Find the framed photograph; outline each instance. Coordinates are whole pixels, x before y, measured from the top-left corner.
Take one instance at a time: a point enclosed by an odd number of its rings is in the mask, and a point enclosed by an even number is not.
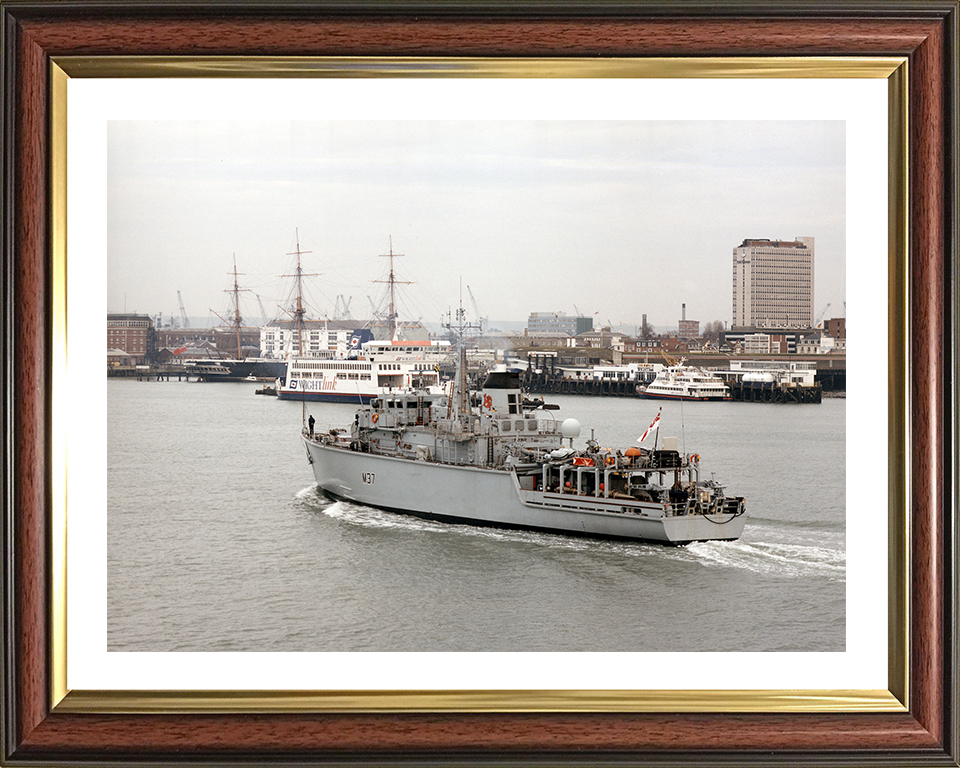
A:
[[[444,763],[814,764],[958,763],[956,615],[957,87],[957,2],[891,3],[870,10],[841,3],[565,5],[193,4],[3,3],[4,389],[8,453],[4,468],[4,703],[2,760],[14,764],[161,762]],[[356,148],[367,160],[378,151],[379,136],[364,144],[364,126],[380,108],[398,116],[380,165],[399,164],[405,136],[492,148],[474,127],[490,120],[558,147],[581,127],[588,146],[603,126],[671,120],[669,133],[704,139],[691,128],[711,121],[738,130],[752,120],[784,120],[766,126],[786,147],[790,119],[815,127],[818,141],[839,142],[846,207],[847,294],[878,333],[859,332],[861,372],[873,363],[882,381],[846,412],[847,508],[844,579],[834,583],[843,604],[838,643],[824,637],[824,652],[703,653],[699,646],[612,649],[597,636],[596,652],[524,652],[507,644],[479,654],[460,647],[379,648],[358,655],[334,643],[317,654],[279,646],[179,646],[160,609],[146,607],[124,624],[108,624],[107,555],[103,388],[83,389],[102,372],[99,354],[82,354],[80,337],[97,349],[107,291],[107,253],[122,242],[124,204],[161,213],[164,182],[143,163],[181,176],[211,160],[190,150],[261,132],[260,141],[277,142],[276,130]],[[126,548],[149,559],[151,546],[134,533]],[[245,600],[269,594],[254,582]],[[151,152],[124,155],[137,141]],[[586,151],[564,144],[557,156]],[[645,113],[643,103],[674,106]]]

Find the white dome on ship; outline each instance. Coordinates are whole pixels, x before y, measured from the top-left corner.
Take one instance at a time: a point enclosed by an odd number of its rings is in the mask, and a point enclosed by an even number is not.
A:
[[[565,438],[571,439],[576,438],[580,435],[581,427],[579,421],[574,418],[566,418],[561,425],[561,435]]]

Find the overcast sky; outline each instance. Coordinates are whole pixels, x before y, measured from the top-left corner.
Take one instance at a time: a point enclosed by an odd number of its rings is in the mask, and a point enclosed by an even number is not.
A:
[[[843,315],[845,271],[845,131],[843,121],[682,122],[550,121],[179,122],[111,121],[108,130],[108,311],[178,314],[178,289],[191,318],[229,311],[234,254],[240,276],[243,315],[256,323],[260,316],[258,297],[271,317],[290,301],[295,246],[298,230],[305,272],[320,274],[308,282],[307,298],[311,316],[332,316],[337,295],[350,299],[353,317],[370,316],[369,296],[378,304],[383,296],[387,254],[392,236],[398,278],[414,284],[402,286],[401,316],[433,323],[458,302],[461,282],[472,289],[481,313],[495,321],[523,321],[533,311],[577,312],[632,331],[644,312],[655,327],[675,326],[685,301],[688,320],[731,320],[732,251],[745,238],[815,237],[815,312],[832,305],[825,317]],[[464,286],[464,305],[473,310]]]

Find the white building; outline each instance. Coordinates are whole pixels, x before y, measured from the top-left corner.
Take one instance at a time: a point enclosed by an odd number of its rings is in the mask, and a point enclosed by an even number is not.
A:
[[[771,353],[771,338],[769,334],[756,333],[754,334],[749,334],[745,336],[742,344],[742,353],[748,355],[763,354],[767,354]],[[778,346],[777,352],[780,351]]]
[[[838,348],[837,340],[830,336],[821,332],[817,332],[803,337],[797,344],[797,354],[828,354],[846,350],[844,345],[842,350]]]
[[[527,328],[528,334],[535,335],[546,333],[562,333],[575,336],[592,329],[594,319],[580,316],[569,316],[562,312],[533,312],[528,317]]]
[[[760,239],[746,239],[733,252],[733,308],[732,327],[748,326],[785,328],[796,327],[812,327],[814,319],[814,237],[798,237],[791,241]]]
[[[302,351],[299,344],[297,323],[293,320],[272,321],[260,329],[260,350],[264,357],[282,359],[295,356],[324,358],[329,357],[341,357],[347,354],[353,334],[364,328],[371,334],[367,338],[386,340],[390,331],[384,322],[373,323],[365,320],[303,320],[303,340]],[[429,341],[429,330],[418,321],[399,321],[396,330],[396,338],[407,341]]]
[[[265,357],[284,359],[291,356],[320,357],[342,356],[346,354],[353,331],[360,326],[354,321],[303,321],[303,341],[302,350],[298,342],[298,325],[292,321],[274,321],[261,328],[260,337],[261,354]]]

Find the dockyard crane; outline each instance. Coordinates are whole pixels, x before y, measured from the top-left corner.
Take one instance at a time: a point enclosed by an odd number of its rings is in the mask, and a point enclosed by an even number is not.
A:
[[[350,319],[350,312],[349,310],[353,297],[346,298],[342,295],[338,295],[335,301],[334,319]]]
[[[381,320],[382,318],[381,312],[379,311],[377,306],[369,295],[366,295],[371,308],[373,319],[377,320]]]
[[[269,319],[262,303],[261,297],[255,293],[256,298],[261,312],[262,321],[265,326]]]
[[[681,361],[669,355],[661,348],[659,351],[660,355],[662,356],[669,366],[674,367],[681,363]]]
[[[474,309],[480,329],[480,333],[482,336],[482,329],[488,319],[483,317],[482,316],[471,289],[469,285],[467,285],[467,291]]]
[[[829,302],[820,313],[816,319],[814,323],[815,328],[819,326],[822,319],[827,311],[831,305]]]
[[[190,326],[189,320],[186,312],[180,291],[178,290],[177,292],[180,311],[184,328],[189,328]]]

